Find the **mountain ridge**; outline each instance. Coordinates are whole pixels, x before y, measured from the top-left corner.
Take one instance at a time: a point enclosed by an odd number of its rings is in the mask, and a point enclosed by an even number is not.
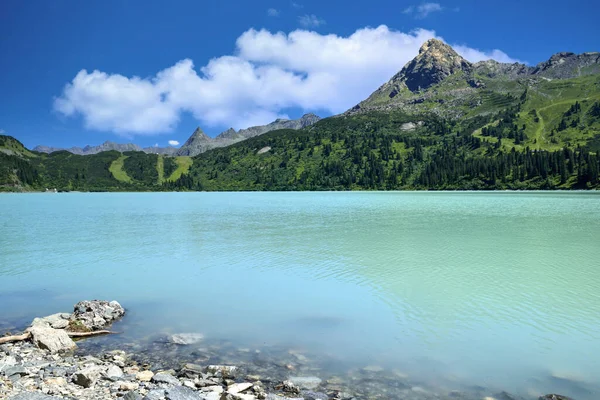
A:
[[[443,117],[459,118],[470,112],[483,102],[482,95],[485,90],[491,87],[496,91],[518,96],[517,89],[522,91],[529,86],[535,86],[538,79],[553,80],[561,80],[600,74],[600,52],[587,52],[579,54],[568,52],[560,52],[553,55],[547,60],[539,63],[535,66],[530,66],[520,63],[503,63],[493,60],[486,60],[473,63],[466,60],[447,44],[437,39],[430,39],[422,45],[417,56],[406,64],[389,80],[383,84],[368,97],[341,115],[378,110],[388,110],[397,108],[410,113],[431,112]]]
[[[62,190],[383,190],[600,189],[600,52],[580,53],[561,52],[534,66],[488,60],[475,63],[468,62],[449,46],[441,42],[428,41],[418,55],[356,107],[342,114],[321,120],[309,114],[300,122],[279,119],[263,127],[237,131],[231,128],[210,139],[199,127],[183,146],[198,154],[193,157],[164,157],[136,152],[107,151],[87,156],[73,155],[65,151],[50,154],[30,153],[14,138],[0,137],[0,190],[36,190],[42,187],[55,187]]]
[[[210,149],[218,147],[224,147],[243,140],[266,133],[273,130],[282,129],[301,129],[311,125],[320,120],[320,117],[312,113],[308,113],[297,119],[278,119],[266,125],[256,126],[236,131],[232,127],[213,138],[209,137],[199,126],[180,148],[172,147],[162,147],[154,146],[142,148],[134,143],[119,144],[111,141],[105,141],[102,145],[93,146],[87,145],[83,147],[60,148],[40,145],[33,148],[32,151],[50,154],[59,151],[67,151],[74,154],[81,155],[85,155],[96,154],[101,152],[114,150],[122,153],[128,151],[142,151],[149,154],[157,154],[171,156],[195,156]]]

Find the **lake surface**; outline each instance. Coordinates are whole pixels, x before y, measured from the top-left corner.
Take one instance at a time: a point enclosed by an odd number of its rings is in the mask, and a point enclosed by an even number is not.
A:
[[[126,337],[142,341],[158,333],[201,332],[209,339],[224,339],[241,346],[287,345],[327,356],[355,367],[374,365],[397,370],[422,381],[441,386],[475,385],[505,390],[531,398],[542,393],[558,392],[585,400],[600,399],[600,193],[490,193],[348,192],[344,193],[220,193],[8,194],[0,196],[0,324],[28,321],[34,317],[72,309],[73,304],[82,299],[117,299],[130,311],[124,322]]]

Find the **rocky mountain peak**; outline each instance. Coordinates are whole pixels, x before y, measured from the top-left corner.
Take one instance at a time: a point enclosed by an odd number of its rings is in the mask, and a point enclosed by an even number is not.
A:
[[[422,45],[417,56],[407,64],[406,64],[397,77],[402,79],[410,91],[414,92],[420,90],[425,89],[440,82],[448,76],[461,71],[468,72],[472,71],[472,64],[459,55],[452,47],[437,39],[430,39]]]
[[[205,141],[209,141],[212,140],[209,136],[205,134],[203,130],[199,127],[197,127],[191,136],[186,143],[186,144],[191,141],[201,140]]]

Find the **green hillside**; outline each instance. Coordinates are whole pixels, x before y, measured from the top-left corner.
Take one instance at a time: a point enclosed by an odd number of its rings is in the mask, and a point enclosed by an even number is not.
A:
[[[537,150],[524,145],[510,145],[512,139],[483,138],[473,133],[488,125],[486,120],[447,121],[431,116],[420,116],[421,125],[407,132],[403,125],[415,118],[400,112],[372,113],[325,119],[307,131],[277,131],[242,142],[224,149],[217,149],[197,156],[187,178],[192,180],[192,187],[205,190],[375,190],[432,189],[565,189],[598,187],[598,168],[600,158],[591,141],[582,147],[573,147],[562,150]],[[499,116],[494,115],[488,118],[495,121]]]
[[[107,151],[91,155],[78,155],[65,151],[54,152],[50,154],[31,152],[15,139],[9,136],[0,136],[0,191],[42,191],[46,189],[56,189],[60,191],[155,191],[168,190],[162,183],[161,177],[171,177],[180,167],[180,163],[173,157],[166,157],[140,152],[127,152]],[[185,164],[189,169],[191,158],[189,162]]]
[[[273,131],[221,148],[216,148],[194,157],[172,157],[135,151],[107,151],[82,157],[63,151],[47,154],[28,151],[19,141],[7,136],[0,136],[0,189],[5,190],[39,190],[47,187],[62,190],[342,190],[587,189],[599,189],[600,139],[600,53],[559,53],[537,66],[499,63],[491,60],[471,64],[445,43],[432,38],[424,43],[416,57],[366,99],[343,114],[325,119],[299,130],[287,129]],[[198,128],[193,138],[201,144],[212,140]]]

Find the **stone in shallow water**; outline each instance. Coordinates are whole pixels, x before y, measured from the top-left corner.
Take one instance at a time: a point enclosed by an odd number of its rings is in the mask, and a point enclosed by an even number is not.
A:
[[[121,318],[125,314],[125,310],[118,302],[114,301],[109,302],[100,300],[95,300],[91,301],[84,301],[77,303],[74,307],[74,312],[71,318],[72,320],[81,322],[85,327],[91,330],[98,330],[102,329],[117,319]]]
[[[321,384],[322,380],[316,376],[302,377],[298,376],[288,377],[288,381],[299,387],[301,389],[313,390],[317,388]]]
[[[236,372],[237,368],[236,366],[216,365],[210,365],[206,368],[209,373],[220,376],[225,377],[234,377]]]
[[[189,345],[198,343],[204,339],[203,335],[199,333],[182,333],[178,334],[174,334],[169,337],[169,342],[180,345]]]

